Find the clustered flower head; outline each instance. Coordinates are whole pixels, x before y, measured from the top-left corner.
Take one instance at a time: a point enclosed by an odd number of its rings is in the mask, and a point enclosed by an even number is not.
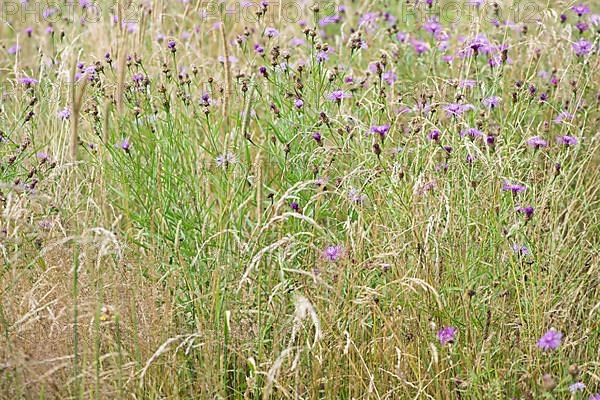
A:
[[[560,346],[563,334],[553,328],[549,329],[537,342],[537,346],[542,349],[547,351],[548,350],[552,350],[556,349]]]
[[[449,343],[453,343],[455,340],[455,338],[457,331],[456,327],[448,326],[439,330],[437,334],[437,337],[440,342],[441,345],[445,345]]]
[[[335,262],[339,260],[344,254],[344,248],[340,245],[336,245],[332,246],[329,246],[324,249],[322,253],[323,257],[326,261],[333,262]]]

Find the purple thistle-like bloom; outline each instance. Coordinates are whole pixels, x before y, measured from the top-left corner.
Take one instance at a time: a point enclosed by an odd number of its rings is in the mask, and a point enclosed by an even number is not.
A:
[[[324,249],[322,253],[324,259],[330,262],[334,262],[338,261],[343,255],[344,253],[344,249],[341,245],[338,245],[334,246],[330,246]]]
[[[322,136],[320,132],[316,132],[312,134],[312,138],[318,143],[321,144],[322,142]]]
[[[539,136],[535,136],[533,137],[532,137],[527,140],[527,144],[535,149],[537,149],[547,147],[548,144],[546,140],[543,139]]]
[[[57,113],[58,117],[64,120],[66,120],[70,118],[71,114],[71,112],[69,108],[67,107],[65,107]]]
[[[20,83],[25,85],[27,86],[31,86],[39,83],[39,81],[37,79],[29,77],[23,77],[19,79],[19,81]]]
[[[371,133],[379,134],[382,138],[386,136],[390,129],[390,125],[388,124],[384,124],[386,125],[381,125],[377,126],[377,125],[371,127]]]
[[[586,386],[584,383],[580,382],[575,382],[569,386],[569,390],[571,393],[575,393],[579,391],[583,391],[586,387]]]
[[[169,40],[167,44],[168,49],[175,53],[176,50],[176,42],[173,40]]]
[[[467,111],[472,110],[475,108],[472,104],[466,104],[450,103],[444,107],[447,116],[459,116],[463,113]]]
[[[331,15],[323,18],[319,21],[319,26],[324,27],[328,25],[333,24],[339,23],[341,19],[340,15]]]
[[[440,131],[436,129],[433,129],[428,133],[427,138],[433,141],[438,141],[440,137],[441,133]]]
[[[468,136],[472,139],[474,139],[478,137],[482,137],[483,136],[483,132],[475,128],[468,128],[468,129],[461,131],[460,136],[463,137]]]
[[[552,328],[546,332],[537,342],[538,347],[544,350],[554,350],[560,346],[562,337],[562,333]]]
[[[591,52],[592,48],[592,44],[588,41],[582,39],[572,44],[572,48],[576,55],[581,57],[586,55]]]
[[[589,398],[589,400],[600,400],[600,393],[594,393],[596,394],[592,394]]]
[[[388,71],[383,73],[382,78],[388,85],[392,85],[397,79],[397,75],[395,74],[391,71]]]
[[[482,104],[487,107],[491,109],[497,108],[501,100],[499,97],[495,96],[491,96],[482,100]]]
[[[273,38],[279,36],[279,31],[276,29],[272,27],[267,27],[265,30],[265,35],[270,38]]]
[[[432,17],[427,20],[422,26],[424,30],[433,34],[441,30],[442,26],[441,25],[435,17]]]
[[[570,113],[567,111],[562,111],[553,121],[556,123],[561,123],[566,120],[569,121],[571,121],[572,120],[574,116]]]
[[[492,135],[490,135],[486,137],[486,144],[490,146],[494,146],[496,141],[495,137]]]
[[[457,328],[450,326],[448,326],[441,329],[437,332],[437,337],[439,340],[441,345],[444,345],[448,343],[453,343],[455,340],[455,336],[457,332]]]
[[[294,201],[293,200],[290,204],[290,208],[294,211],[298,212],[300,208],[298,203]]]
[[[529,249],[525,246],[521,246],[515,243],[512,247],[513,251],[514,252],[519,255],[521,256],[525,256],[530,254],[530,253]]]
[[[304,104],[303,100],[301,99],[296,99],[294,103],[295,107],[298,109],[299,109],[303,108]]]
[[[120,143],[119,147],[123,150],[128,153],[130,151],[131,147],[131,143],[129,139],[127,138],[126,138]]]
[[[526,219],[530,219],[533,216],[534,212],[534,207],[530,205],[529,206],[523,207],[518,208],[517,211],[525,215]]]
[[[420,55],[428,51],[430,47],[428,43],[420,40],[414,39],[411,42],[413,48],[418,55]]]
[[[580,17],[590,12],[590,10],[588,6],[583,4],[579,4],[571,7],[571,10],[575,13]]]
[[[342,90],[335,90],[327,95],[326,98],[331,101],[334,101],[339,102],[343,99],[352,97],[351,94],[347,93]]]
[[[526,190],[526,187],[522,185],[518,184],[512,184],[508,182],[504,182],[502,189],[502,190],[506,191],[510,191],[514,194],[516,194],[522,192]]]
[[[575,24],[575,25],[577,29],[578,29],[581,34],[589,29],[589,25],[585,22],[584,21],[580,21]]]
[[[567,146],[575,145],[578,143],[578,139],[576,137],[565,135],[561,136],[558,136],[556,139],[557,143]]]
[[[363,194],[357,189],[353,187],[349,189],[348,194],[348,199],[353,203],[360,204],[364,203],[367,197],[367,196]]]

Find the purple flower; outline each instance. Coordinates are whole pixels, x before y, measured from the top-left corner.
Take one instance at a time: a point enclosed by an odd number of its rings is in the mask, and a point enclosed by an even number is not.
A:
[[[129,139],[127,138],[126,138],[120,143],[119,147],[126,152],[129,153],[131,147],[131,143]]]
[[[265,30],[265,35],[270,38],[273,38],[279,36],[279,31],[276,29],[272,27],[267,27]]]
[[[468,128],[468,129],[461,131],[460,136],[463,137],[468,136],[472,139],[474,139],[478,137],[482,137],[483,136],[483,132],[475,128]]]
[[[361,204],[368,198],[357,189],[353,187],[351,187],[348,192],[348,198],[352,203]]]
[[[335,24],[340,22],[341,17],[338,15],[331,15],[323,18],[319,21],[319,25],[322,27],[324,27],[331,24]]]
[[[436,129],[431,129],[427,136],[428,138],[429,139],[433,141],[438,141],[441,134],[441,132],[440,131]]]
[[[64,120],[66,120],[70,118],[71,114],[71,112],[69,108],[67,107],[65,107],[57,113],[58,117]]]
[[[530,253],[529,249],[525,246],[521,246],[515,243],[512,247],[514,252],[519,255],[521,256],[525,256],[530,254]]]
[[[176,50],[176,42],[173,40],[169,40],[167,44],[168,49],[175,53]]]
[[[322,253],[324,259],[330,262],[334,262],[338,261],[343,255],[344,253],[344,249],[341,245],[338,245],[334,246],[330,246],[324,249]]]
[[[444,345],[448,343],[453,343],[455,340],[455,336],[457,332],[457,328],[450,326],[448,326],[441,329],[437,332],[437,337],[439,340],[441,345]]]
[[[532,137],[527,140],[527,144],[535,149],[544,148],[548,145],[547,141],[543,139],[539,136],[536,136]]]
[[[592,395],[589,397],[589,400],[600,400],[600,393],[597,393]]]
[[[578,29],[580,33],[582,33],[588,30],[589,28],[588,24],[586,22],[582,21],[578,21],[575,25],[577,29]]]
[[[371,133],[379,134],[382,138],[386,136],[390,129],[390,125],[388,124],[384,124],[386,125],[381,125],[377,126],[377,125],[371,127]]]
[[[486,144],[490,146],[494,146],[496,141],[495,137],[492,135],[490,135],[486,137]]]
[[[312,134],[312,138],[319,144],[323,143],[322,142],[322,136],[320,132],[315,132]]]
[[[388,71],[383,73],[382,78],[388,85],[392,85],[397,79],[397,75],[395,74],[391,71]]]
[[[465,104],[451,103],[444,107],[447,116],[459,116],[463,113],[467,111],[472,110],[475,108],[472,104]]]
[[[491,109],[497,108],[501,100],[499,97],[495,96],[491,96],[482,100],[482,104],[487,107]]]
[[[420,40],[414,39],[410,42],[413,47],[413,48],[418,55],[420,55],[428,51],[430,47],[428,43]]]
[[[442,27],[437,19],[438,18],[432,17],[427,20],[422,26],[424,30],[433,34],[434,34],[439,31]]]
[[[537,342],[538,347],[544,350],[556,349],[560,346],[562,337],[562,333],[552,328],[546,332]]]
[[[343,99],[352,97],[351,94],[347,93],[342,90],[335,90],[326,96],[327,99],[331,101],[335,101],[339,103]]]
[[[299,204],[297,202],[293,201],[290,204],[290,208],[294,211],[298,212],[300,209]]]
[[[319,51],[316,56],[317,60],[317,62],[321,63],[328,60],[329,58],[329,56],[327,52],[325,51]]]
[[[502,190],[506,191],[510,191],[514,194],[516,194],[522,192],[526,190],[526,187],[522,185],[518,184],[512,184],[506,181],[505,181],[503,185]]]
[[[575,13],[580,17],[590,12],[590,10],[588,6],[583,4],[579,4],[571,7],[571,10]]]
[[[20,46],[17,44],[15,44],[15,45],[7,49],[7,53],[12,55],[18,53],[20,49]]]
[[[579,391],[583,391],[586,387],[586,386],[584,383],[580,382],[575,382],[569,386],[569,390],[571,393],[575,393]]]
[[[572,46],[573,50],[577,56],[584,56],[591,52],[592,48],[592,44],[588,41],[582,39],[578,41],[573,43]]]
[[[34,78],[28,77],[23,77],[19,79],[19,81],[20,83],[25,85],[27,86],[31,86],[37,84],[38,84],[38,80]]]
[[[520,213],[525,215],[526,219],[529,219],[533,216],[534,212],[534,207],[530,205],[529,206],[517,208],[519,209],[516,210]]]
[[[564,135],[562,136],[558,136],[556,139],[557,143],[568,146],[575,145],[578,143],[578,139],[572,136]]]
[[[570,113],[567,111],[562,111],[554,120],[555,123],[561,123],[566,120],[569,121],[571,121],[572,120],[574,116]]]
[[[294,103],[295,107],[298,109],[299,109],[303,108],[304,104],[303,100],[301,99],[296,99]]]

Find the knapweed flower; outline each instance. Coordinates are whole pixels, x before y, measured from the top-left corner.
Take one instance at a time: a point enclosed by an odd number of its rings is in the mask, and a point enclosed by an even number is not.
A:
[[[468,128],[468,129],[461,131],[460,136],[463,137],[467,136],[473,139],[484,136],[483,135],[483,132],[475,128]]]
[[[351,187],[348,192],[348,199],[353,203],[360,204],[364,203],[367,197],[363,194],[357,189],[353,187]]]
[[[420,55],[428,51],[430,47],[428,43],[420,40],[414,39],[410,42],[413,47],[413,48],[418,55]]]
[[[586,55],[591,52],[592,48],[592,43],[583,39],[582,39],[578,41],[577,41],[572,44],[572,48],[576,55],[581,57]]]
[[[294,103],[294,106],[298,109],[299,109],[303,108],[304,104],[304,103],[302,99],[296,99]]]
[[[237,162],[237,158],[236,158],[235,154],[231,153],[232,152],[228,152],[221,155],[217,156],[215,160],[218,167],[225,168],[225,170],[228,166]]]
[[[600,400],[600,393],[594,393],[596,394],[592,394],[589,398],[589,400]]]
[[[319,144],[320,145],[322,145],[322,136],[320,132],[314,132],[312,135],[313,140]]]
[[[534,207],[530,205],[529,206],[521,207],[520,207],[516,210],[520,213],[525,215],[526,219],[530,219],[533,216],[534,212]]]
[[[326,98],[331,101],[334,101],[339,103],[343,99],[352,97],[351,94],[347,93],[342,90],[335,90],[327,95]]]
[[[506,191],[510,191],[514,194],[516,194],[522,192],[526,190],[526,187],[522,185],[518,184],[513,184],[505,181],[503,185],[502,190]]]
[[[575,13],[580,17],[590,12],[590,10],[588,6],[583,4],[578,4],[580,5],[575,5],[571,7],[571,10]]]
[[[298,212],[300,211],[299,203],[295,202],[297,201],[293,201],[290,203],[290,207],[293,211]]]
[[[440,30],[441,30],[442,26],[441,25],[436,17],[431,17],[433,18],[429,18],[423,25],[422,28],[426,31],[431,33],[434,34]]]
[[[453,343],[455,340],[455,336],[457,332],[457,331],[456,327],[448,326],[441,329],[437,332],[437,337],[439,340],[441,345],[445,345],[448,343]]]
[[[322,255],[325,260],[331,262],[335,262],[339,260],[344,254],[344,249],[341,245],[337,245],[335,246],[329,246],[323,250]]]
[[[525,246],[522,246],[516,243],[512,245],[512,248],[514,253],[518,254],[516,255],[525,256],[530,254],[530,253],[529,249]]]
[[[279,31],[276,29],[272,27],[267,27],[265,30],[265,35],[270,38],[273,38],[279,36]]]
[[[553,121],[558,124],[561,123],[563,123],[563,121],[570,121],[572,120],[574,116],[570,113],[567,111],[562,111]]]
[[[386,125],[376,125],[371,127],[370,132],[375,134],[379,134],[381,138],[385,137],[389,131],[390,129],[390,125],[388,124],[384,124]]]
[[[475,107],[471,104],[464,104],[452,103],[445,106],[444,107],[447,116],[459,116],[463,113],[470,110],[474,110]]]
[[[558,136],[556,139],[557,143],[567,146],[575,145],[578,143],[578,139],[575,137],[567,135],[562,135],[564,136]]]
[[[19,79],[19,81],[20,83],[26,86],[30,86],[38,84],[39,82],[37,79],[29,77],[23,77]]]
[[[427,138],[430,140],[434,141],[438,141],[440,137],[441,133],[440,131],[436,129],[433,129],[428,133]]]
[[[571,393],[575,393],[579,391],[583,391],[586,387],[586,386],[584,383],[580,382],[575,382],[569,386],[569,390]]]
[[[173,40],[169,40],[167,44],[167,48],[172,52],[176,52],[176,42]]]
[[[129,153],[131,147],[131,143],[129,139],[127,138],[126,138],[122,140],[122,141],[119,145],[120,148],[126,152]]]
[[[547,141],[543,139],[539,136],[536,136],[532,137],[527,140],[527,144],[535,149],[544,148],[548,145]]]
[[[71,112],[69,108],[67,107],[65,107],[57,113],[58,117],[64,120],[66,120],[70,118],[71,114]]]
[[[482,104],[488,108],[493,109],[498,107],[499,103],[502,100],[497,96],[491,96],[482,100]]]
[[[559,347],[561,343],[562,333],[552,328],[546,332],[537,342],[538,347],[544,350],[553,350]]]

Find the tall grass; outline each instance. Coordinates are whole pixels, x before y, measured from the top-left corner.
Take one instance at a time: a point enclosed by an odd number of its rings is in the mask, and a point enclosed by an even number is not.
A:
[[[64,18],[32,20],[32,15],[4,13],[8,23],[0,27],[2,102],[0,106],[0,328],[0,399],[123,399],[262,398],[393,399],[588,398],[600,390],[599,121],[598,9],[578,16],[569,3],[501,4],[493,24],[494,8],[462,4],[457,8],[444,8],[437,28],[427,24],[426,12],[457,5],[400,2],[270,3],[265,7],[221,4],[151,2],[63,6]],[[544,350],[537,341],[553,328],[564,335],[556,348]],[[590,51],[578,56],[573,43],[589,42]],[[455,328],[450,341],[444,340],[443,328]],[[575,24],[584,20],[589,28],[580,33]]]

